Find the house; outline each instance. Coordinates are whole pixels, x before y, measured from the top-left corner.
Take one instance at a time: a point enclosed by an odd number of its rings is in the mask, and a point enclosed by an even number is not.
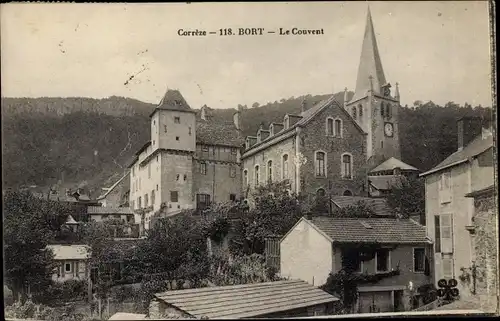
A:
[[[395,92],[391,94],[390,85],[386,80],[375,36],[371,14],[368,9],[366,25],[354,95],[350,98],[345,88],[343,105],[333,96],[306,109],[305,101],[301,113],[296,115],[286,114],[280,123],[271,123],[268,128],[261,127],[255,135],[246,137],[245,148],[241,157],[243,174],[243,190],[253,191],[259,186],[272,182],[286,181],[290,191],[298,194],[323,196],[327,195],[363,196],[367,194],[366,177],[368,170],[378,165],[390,157],[400,158],[398,109],[400,98],[399,89],[397,83]]]
[[[127,170],[123,176],[118,180],[109,188],[102,188],[104,193],[97,197],[97,201],[99,201],[103,207],[120,207],[128,203],[128,197],[126,198],[124,197],[130,188],[130,177],[129,179],[130,172]]]
[[[179,91],[169,89],[159,104],[151,114],[151,140],[138,150],[130,166],[130,186],[129,205],[134,210],[143,210],[145,214],[145,229],[149,229],[154,213],[161,209],[167,216],[176,214],[185,209],[205,209],[211,202],[234,201],[240,197],[241,185],[240,150],[243,140],[240,134],[240,111],[235,112],[232,123],[211,118],[210,108],[203,106],[200,113],[196,113],[189,105]]]
[[[115,232],[116,237],[139,237],[140,232],[142,223],[140,215],[136,214],[128,207],[111,207],[89,206],[87,209],[88,221],[101,222],[108,220],[118,220],[123,221],[124,225],[122,229],[116,229]]]
[[[59,244],[55,245],[48,245],[47,247],[52,250],[57,266],[56,270],[51,278],[57,282],[62,282],[72,280],[86,280],[88,276],[88,260],[90,257],[90,248],[85,245],[62,245]]]
[[[417,178],[421,171],[416,168],[401,161],[393,157],[391,157],[373,169],[368,174],[369,196],[376,197],[385,196],[390,194],[392,187],[401,183],[401,181],[410,178]]]
[[[494,185],[493,136],[489,130],[483,128],[481,119],[466,117],[457,120],[458,130],[458,149],[438,165],[420,175],[425,178],[425,206],[427,234],[434,242],[433,274],[435,283],[441,279],[457,279],[461,296],[471,296],[471,288],[458,277],[463,274],[462,270],[471,268],[476,255],[474,249],[474,236],[470,233],[474,231],[474,220],[475,215],[474,198],[466,197],[471,193]]]
[[[300,279],[316,286],[321,286],[325,284],[330,273],[334,274],[342,270],[371,275],[389,272],[389,276],[375,283],[362,284],[358,286],[359,296],[356,310],[363,313],[374,311],[382,312],[408,310],[407,303],[410,280],[416,290],[415,296],[419,301],[424,292],[419,290],[433,282],[426,272],[426,258],[430,250],[431,243],[426,237],[425,227],[410,219],[404,219],[380,217],[370,218],[343,218],[327,216],[323,217],[303,217],[280,241],[280,262],[281,276]],[[415,307],[421,303],[415,302]]]
[[[279,318],[333,314],[340,299],[301,280],[288,280],[282,281],[226,286],[222,286],[170,291],[155,294],[149,309],[150,318],[159,319],[166,316],[177,318],[239,319],[246,318]]]
[[[494,185],[488,186],[465,195],[474,199],[474,213],[472,218],[473,224],[469,229],[471,231],[473,246],[474,266],[475,270],[470,269],[465,272],[471,274],[471,292],[476,295],[480,304],[480,309],[487,312],[493,311],[498,313],[500,309],[498,282],[498,241],[497,237],[498,219],[498,205],[494,203],[497,198]]]

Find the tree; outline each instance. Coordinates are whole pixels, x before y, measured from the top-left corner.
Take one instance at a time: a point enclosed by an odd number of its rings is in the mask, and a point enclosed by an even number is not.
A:
[[[46,247],[53,238],[56,232],[51,228],[52,210],[52,204],[36,198],[29,193],[7,192],[4,195],[4,242],[5,264],[5,276],[7,285],[11,288],[15,299],[24,302],[27,296],[27,291],[35,292],[40,291],[50,283],[52,274],[54,269],[53,252]]]
[[[396,184],[392,186],[391,193],[388,195],[387,200],[388,205],[397,213],[403,217],[407,218],[412,217],[419,217],[420,224],[425,225],[425,183],[423,178],[406,178],[402,177]]]
[[[261,105],[257,102],[254,102],[252,105],[252,108],[257,108]]]

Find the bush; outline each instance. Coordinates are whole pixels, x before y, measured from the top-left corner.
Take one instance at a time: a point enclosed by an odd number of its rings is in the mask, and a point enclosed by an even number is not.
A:
[[[64,282],[60,283],[58,282],[54,282],[42,292],[36,293],[33,297],[34,301],[39,303],[52,304],[58,304],[71,301],[84,300],[86,297],[88,284],[86,280],[71,280]]]

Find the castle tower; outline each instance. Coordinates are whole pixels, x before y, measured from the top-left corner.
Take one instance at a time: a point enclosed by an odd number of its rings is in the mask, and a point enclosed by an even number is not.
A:
[[[386,80],[378,48],[370,10],[368,7],[367,17],[354,96],[346,105],[346,109],[367,134],[367,158],[377,164],[391,157],[400,158],[399,133],[398,111],[399,105],[399,87],[395,96],[391,96],[391,86]]]
[[[155,190],[160,204],[166,204],[167,213],[175,212],[180,210],[192,208],[193,204],[192,195],[193,191],[193,156],[196,149],[196,121],[195,114],[179,91],[168,89],[159,104],[151,114],[151,142],[153,159],[149,161],[153,168],[147,170],[153,172],[151,179],[157,181],[151,187],[151,191]]]

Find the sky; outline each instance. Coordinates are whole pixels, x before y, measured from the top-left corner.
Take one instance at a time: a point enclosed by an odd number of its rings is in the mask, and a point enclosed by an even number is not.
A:
[[[213,108],[233,108],[240,104],[266,103],[294,96],[324,94],[354,89],[366,20],[367,2],[355,2],[313,2],[291,3],[279,2],[229,3],[111,4],[52,4],[30,3],[1,5],[1,89],[3,97],[82,97],[103,98],[111,96],[123,96],[158,104],[167,89],[179,89],[193,109],[206,104]],[[489,16],[487,1],[473,1],[373,2],[369,1],[380,54],[387,82],[399,84],[402,105],[412,105],[415,100],[429,101],[442,105],[449,101],[492,106]],[[190,37],[178,35],[178,29],[214,31],[224,28],[262,28],[276,31],[280,28],[323,29],[324,35],[286,36],[265,33],[261,36],[222,36]]]

